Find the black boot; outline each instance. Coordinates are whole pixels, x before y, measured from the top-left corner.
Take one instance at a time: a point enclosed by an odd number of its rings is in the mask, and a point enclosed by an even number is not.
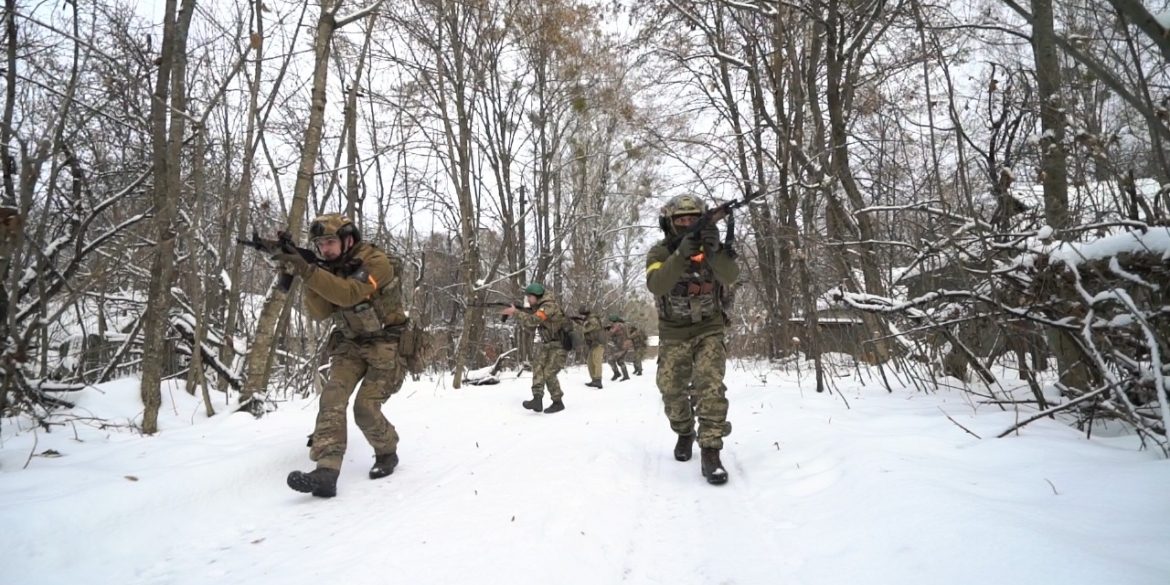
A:
[[[720,450],[718,449],[705,447],[701,449],[701,465],[702,475],[707,479],[708,483],[716,485],[726,483],[728,479],[728,475],[720,459]]]
[[[640,376],[644,374],[640,368],[636,368],[633,375]]]
[[[592,380],[584,385],[588,387],[602,388],[602,382],[600,378]]]
[[[621,375],[622,373],[621,381],[625,381],[630,379],[627,368],[626,368],[625,364],[621,364]]]
[[[386,454],[376,455],[376,459],[375,463],[369,472],[370,479],[378,479],[392,474],[399,461],[398,457],[395,452]]]
[[[689,461],[692,457],[692,450],[696,435],[693,433],[683,435],[683,434],[678,435],[678,439],[674,449],[674,458],[678,461]]]
[[[611,377],[611,381],[615,381],[619,379],[621,376],[621,372],[620,372],[615,368],[613,371],[613,376]]]
[[[299,492],[312,494],[317,497],[328,498],[336,496],[336,484],[339,474],[339,470],[327,468],[318,468],[308,473],[297,471],[291,472],[286,479],[289,487]]]
[[[545,409],[545,413],[554,413],[559,412],[565,409],[564,403],[560,400],[553,400],[549,407]]]
[[[542,397],[533,397],[531,400],[523,401],[522,406],[527,409],[537,412],[543,412]]]

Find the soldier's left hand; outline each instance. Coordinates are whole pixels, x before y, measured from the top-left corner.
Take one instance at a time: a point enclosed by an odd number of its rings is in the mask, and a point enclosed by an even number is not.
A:
[[[700,234],[700,240],[705,250],[710,253],[713,253],[719,250],[720,246],[718,226],[711,224],[704,228]]]
[[[508,316],[512,316],[517,310],[515,306],[508,306],[501,311],[501,314]]]
[[[272,255],[272,259],[279,262],[284,262],[288,263],[295,273],[299,275],[303,278],[310,276],[315,267],[308,262],[297,252],[281,251]]]

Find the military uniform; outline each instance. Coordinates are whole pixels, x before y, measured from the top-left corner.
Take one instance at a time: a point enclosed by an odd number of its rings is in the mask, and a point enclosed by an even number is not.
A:
[[[521,327],[535,328],[537,332],[537,354],[532,365],[533,369],[532,389],[533,400],[538,406],[542,401],[545,387],[555,405],[562,404],[563,393],[556,375],[564,366],[567,355],[562,335],[563,328],[569,319],[556,302],[553,292],[544,290],[541,286],[542,295],[538,295],[538,302],[532,308],[532,312],[517,311],[513,315]],[[551,406],[550,411],[555,412]]]
[[[602,388],[602,368],[606,338],[604,327],[599,316],[583,313],[586,317],[582,325],[583,335],[587,350],[587,365],[590,381],[589,385],[598,388]]]
[[[615,315],[610,316],[611,323],[607,330],[607,334],[609,342],[606,352],[607,361],[613,372],[612,380],[620,380],[624,381],[629,379],[628,371],[626,367],[626,361],[631,345],[625,323],[617,320]]]
[[[389,257],[374,245],[358,241],[335,260],[300,268],[305,285],[304,302],[309,317],[318,321],[332,319],[334,328],[326,347],[330,360],[329,377],[320,396],[319,409],[311,442],[310,459],[317,464],[317,476],[295,472],[289,478],[289,487],[327,497],[335,494],[335,483],[347,446],[347,411],[349,398],[360,381],[353,407],[355,422],[374,450],[376,462],[370,473],[371,479],[389,475],[397,463],[398,433],[380,410],[383,404],[402,387],[406,372],[406,359],[399,354],[398,339],[408,322],[401,300],[400,277]],[[318,489],[322,481],[313,477],[331,479],[330,491]],[[338,216],[322,216],[336,221]]]
[[[648,341],[646,333],[636,326],[629,325],[629,337],[632,344],[632,356],[635,375],[642,375],[642,364],[646,356]]]
[[[686,233],[672,222],[685,215],[699,216],[707,207],[697,198],[683,196],[674,199],[663,210],[662,224],[669,237],[654,245],[647,255],[647,288],[655,296],[659,329],[657,384],[662,395],[665,413],[672,429],[679,436],[674,455],[680,461],[689,460],[696,431],[695,414],[698,418],[697,438],[703,455],[703,475],[712,483],[723,483],[728,478],[719,458],[724,438],[732,430],[727,418],[729,404],[724,383],[726,352],[724,337],[725,322],[723,302],[724,290],[738,279],[739,268],[735,261],[718,243],[718,230],[711,225],[705,232],[679,240],[671,232]],[[692,409],[690,392],[698,395],[697,409]],[[671,250],[672,240],[678,241],[677,249]]]

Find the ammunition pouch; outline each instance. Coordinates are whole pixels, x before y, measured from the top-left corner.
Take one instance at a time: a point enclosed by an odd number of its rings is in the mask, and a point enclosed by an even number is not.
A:
[[[425,371],[427,354],[430,346],[429,334],[412,320],[409,320],[404,324],[393,329],[400,329],[398,336],[398,352],[406,361],[408,371],[412,374],[420,374]]]

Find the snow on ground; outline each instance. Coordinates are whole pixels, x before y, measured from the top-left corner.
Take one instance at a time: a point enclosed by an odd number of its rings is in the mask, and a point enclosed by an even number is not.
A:
[[[507,583],[836,584],[1164,584],[1170,581],[1170,497],[1170,464],[1126,435],[1091,438],[1056,421],[1043,420],[1006,439],[991,439],[1017,420],[1016,413],[979,405],[955,390],[887,392],[870,380],[843,373],[832,379],[841,393],[815,394],[806,368],[802,373],[733,367],[728,382],[734,430],[722,455],[732,479],[724,486],[708,486],[699,473],[698,457],[681,464],[671,457],[673,442],[648,363],[647,376],[593,390],[580,366],[562,373],[567,411],[550,415],[522,410],[530,379],[506,372],[500,385],[455,390],[434,379],[408,383],[384,408],[402,436],[399,469],[382,481],[365,478],[373,453],[353,425],[337,499],[318,499],[288,490],[284,478],[291,469],[311,469],[304,443],[316,413],[316,401],[288,402],[260,421],[217,405],[222,414],[206,419],[197,400],[176,389],[165,392],[160,434],[145,438],[124,427],[140,410],[136,380],[120,380],[82,394],[74,421],[45,433],[2,421],[0,452],[0,564],[3,583],[88,584],[324,583],[373,584]],[[102,428],[87,417],[99,417],[118,427]]]

